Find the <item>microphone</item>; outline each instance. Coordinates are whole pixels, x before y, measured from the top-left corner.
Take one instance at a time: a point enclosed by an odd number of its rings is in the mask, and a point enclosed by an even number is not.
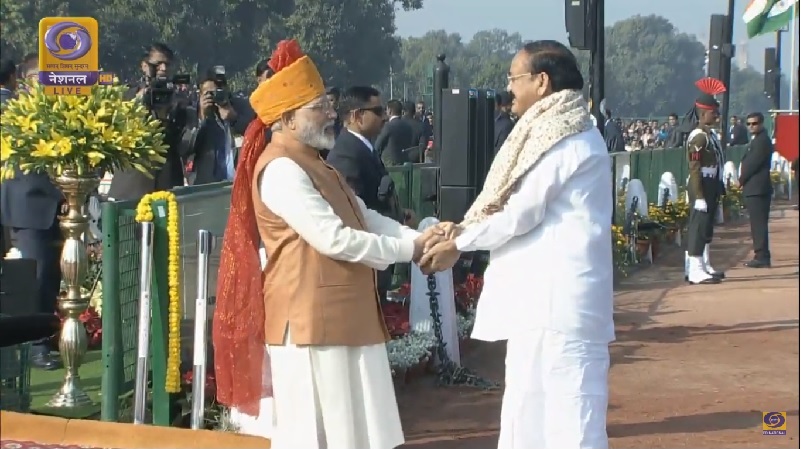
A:
[[[61,325],[61,321],[59,317],[53,314],[41,314],[24,315],[20,316],[0,316],[0,347],[8,347],[30,342],[34,342],[49,338],[59,332]]]

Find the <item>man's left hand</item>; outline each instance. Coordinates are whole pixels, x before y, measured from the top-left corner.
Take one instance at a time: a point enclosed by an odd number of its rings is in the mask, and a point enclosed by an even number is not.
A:
[[[222,120],[232,123],[236,120],[237,115],[231,103],[224,105],[218,105],[218,112]]]
[[[456,248],[456,243],[452,240],[447,240],[439,243],[432,248],[422,256],[419,262],[419,266],[424,274],[430,274],[452,268],[458,260],[461,252]]]

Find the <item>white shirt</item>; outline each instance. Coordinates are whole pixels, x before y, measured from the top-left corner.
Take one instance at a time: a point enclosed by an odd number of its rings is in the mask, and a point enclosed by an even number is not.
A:
[[[369,148],[371,152],[374,152],[374,148],[372,143],[370,141],[360,134],[349,129],[347,131],[358,138],[360,140]]]
[[[378,270],[384,270],[391,264],[411,261],[414,253],[414,240],[420,233],[367,208],[361,199],[356,198],[365,219],[367,231],[358,230],[346,227],[327,201],[323,198],[303,169],[289,158],[283,157],[272,160],[263,171],[260,183],[260,196],[266,207],[280,217],[308,243],[320,253],[336,260],[361,263]]]
[[[523,179],[503,209],[479,223],[467,226],[455,242],[460,251],[489,250],[491,261],[485,273],[483,290],[477,308],[477,313],[472,338],[489,341],[503,340],[528,330],[545,329],[561,332],[569,338],[595,342],[609,342],[614,340],[611,222],[613,207],[613,184],[606,145],[599,131],[594,129],[569,137],[556,144]]]

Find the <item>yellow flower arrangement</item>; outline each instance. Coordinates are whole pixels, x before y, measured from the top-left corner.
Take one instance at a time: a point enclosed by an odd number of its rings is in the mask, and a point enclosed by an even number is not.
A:
[[[616,225],[612,225],[612,237],[613,259],[615,266],[621,273],[625,273],[625,269],[628,265],[628,254],[629,250],[628,237],[624,235],[622,226]]]
[[[782,183],[782,176],[780,171],[776,170],[771,170],[770,173],[770,177],[771,183],[775,186]]]
[[[180,349],[181,339],[181,306],[179,270],[180,258],[179,213],[175,196],[172,192],[164,191],[159,191],[144,196],[137,205],[135,218],[137,222],[152,222],[154,218],[152,207],[152,203],[158,201],[165,201],[167,205],[168,261],[168,296],[169,304],[168,327],[169,325],[167,371],[165,385],[167,393],[178,393],[181,389],[180,367],[181,359]]]
[[[18,98],[6,103],[0,119],[0,162],[2,166],[1,180],[13,177],[17,168],[24,173],[39,172],[55,176],[67,171],[85,175],[124,168],[134,168],[146,173],[164,164],[167,148],[164,142],[164,133],[161,121],[152,118],[141,102],[124,100],[125,86],[95,86],[90,96],[59,96],[46,94],[42,85],[34,83],[27,92],[21,92]]]
[[[738,215],[743,208],[744,204],[742,189],[740,186],[732,184],[726,188],[726,191],[722,199],[722,205],[731,213]]]

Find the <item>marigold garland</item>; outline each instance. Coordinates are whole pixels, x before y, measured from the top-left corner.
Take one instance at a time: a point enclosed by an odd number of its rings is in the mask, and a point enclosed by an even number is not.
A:
[[[181,335],[180,331],[181,317],[181,305],[179,277],[180,253],[179,226],[179,213],[175,195],[171,192],[165,191],[159,191],[144,196],[140,201],[137,207],[135,220],[140,223],[145,222],[152,222],[154,218],[152,207],[152,203],[156,201],[165,201],[167,205],[168,261],[169,314],[168,319],[169,332],[168,337],[168,347],[167,370],[165,384],[165,388],[168,393],[178,393],[181,389],[181,379],[180,366],[181,362],[180,351]]]

